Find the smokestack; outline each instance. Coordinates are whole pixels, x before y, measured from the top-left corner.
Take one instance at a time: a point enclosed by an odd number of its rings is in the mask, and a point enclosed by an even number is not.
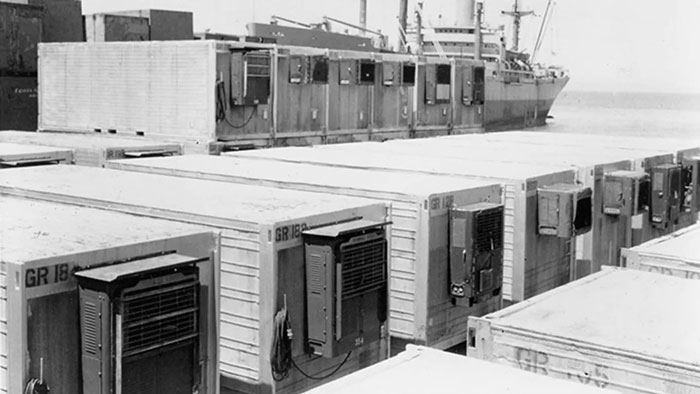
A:
[[[481,24],[482,20],[483,8],[483,3],[481,2],[476,3],[475,34],[475,47],[474,56],[475,60],[481,60],[482,44]]]
[[[470,27],[474,25],[475,0],[455,0],[455,5],[454,9],[455,15],[455,27]]]
[[[405,46],[407,37],[406,36],[407,20],[408,0],[400,0],[399,21],[400,28],[399,29],[399,52],[405,52]]]
[[[360,0],[360,27],[364,28],[365,30],[367,26],[366,23],[366,18],[367,0]],[[365,36],[365,31],[361,31],[361,35]]]

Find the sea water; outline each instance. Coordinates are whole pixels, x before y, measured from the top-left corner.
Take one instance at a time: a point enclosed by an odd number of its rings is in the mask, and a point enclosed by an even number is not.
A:
[[[576,92],[564,90],[557,99],[550,112],[552,118],[547,120],[547,125],[534,129],[548,132],[625,135],[633,136],[681,138],[691,136],[700,137],[700,95],[659,93]]]

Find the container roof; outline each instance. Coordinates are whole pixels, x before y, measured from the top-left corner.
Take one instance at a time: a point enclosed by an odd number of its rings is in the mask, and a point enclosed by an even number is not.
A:
[[[3,262],[23,263],[34,260],[128,245],[204,232],[206,228],[190,224],[84,207],[4,196],[0,196],[0,257]]]
[[[681,150],[700,148],[700,137],[696,138],[665,138],[620,135],[615,133],[599,134],[563,133],[528,131],[511,131],[507,132],[491,133],[487,134],[487,138],[494,140],[499,140],[520,141],[537,144],[568,144],[577,146],[586,145],[592,146],[607,147],[631,150],[638,149],[644,149],[664,151],[671,153]],[[461,139],[464,136],[450,136],[445,138]]]
[[[37,145],[31,145],[15,143],[0,142],[0,160],[3,160],[7,157],[18,157],[23,155],[34,156],[41,155],[52,156],[65,153],[70,153],[71,149],[57,149],[56,147]],[[0,132],[1,134],[5,132]]]
[[[494,181],[471,180],[459,177],[449,176],[413,174],[384,171],[321,166],[311,164],[253,160],[243,157],[199,155],[186,155],[169,157],[120,160],[114,161],[121,169],[138,166],[196,174],[207,174],[255,180],[260,180],[300,185],[315,185],[422,196],[434,193],[450,192],[496,184]]]
[[[409,345],[405,351],[396,356],[311,390],[308,394],[335,393],[448,393],[470,392],[495,394],[516,393],[526,394],[555,393],[586,394],[615,392],[564,380],[553,378],[504,365],[424,347]]]
[[[665,154],[676,153],[672,150],[646,148],[626,149],[615,147],[580,144],[576,145],[562,144],[555,141],[550,144],[539,144],[525,141],[511,140],[494,140],[479,134],[472,138],[457,139],[453,138],[435,138],[425,142],[418,140],[393,140],[383,144],[393,146],[393,150],[404,149],[408,152],[422,150],[430,155],[441,155],[447,157],[463,156],[467,160],[478,160],[535,163],[554,165],[570,165],[578,167],[586,167],[603,164],[640,159]]]
[[[0,193],[7,193],[9,189],[61,196],[77,200],[89,200],[109,204],[117,204],[157,211],[259,224],[270,224],[374,204],[371,200],[333,195],[218,182],[90,167],[72,166],[50,166],[41,168],[23,168],[0,172]]]
[[[645,254],[651,254],[663,256],[687,262],[696,262],[700,263],[700,253],[698,253],[698,246],[700,243],[700,225],[697,224],[693,226],[663,238],[653,240],[631,248],[633,250]]]
[[[4,131],[0,133],[0,142],[8,142],[24,144],[39,144],[52,147],[97,149],[102,148],[126,148],[149,147],[153,148],[158,147],[177,147],[178,143],[161,142],[147,139],[129,138],[104,134],[41,132]]]
[[[228,153],[227,155],[284,161],[314,163],[357,168],[373,168],[413,172],[421,172],[448,175],[489,178],[499,180],[523,180],[556,173],[568,172],[572,174],[574,170],[569,166],[492,162],[471,161],[451,158],[423,157],[419,155],[400,155],[392,153],[361,151],[363,150],[352,151],[332,150],[309,147],[287,147]]]
[[[700,294],[700,281],[691,280],[635,270],[610,269],[566,285],[556,290],[546,293],[487,316],[495,324],[550,336],[634,352],[676,361],[699,365],[700,343],[700,314],[696,313]]]

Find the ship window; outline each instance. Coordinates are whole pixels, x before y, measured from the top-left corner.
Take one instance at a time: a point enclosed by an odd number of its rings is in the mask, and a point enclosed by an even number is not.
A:
[[[402,83],[405,85],[414,85],[415,83],[415,72],[416,68],[414,64],[404,64],[402,68]]]
[[[322,56],[313,56],[311,59],[312,70],[311,77],[311,81],[314,83],[328,83],[328,59]]]
[[[370,84],[374,83],[375,79],[375,70],[376,68],[374,62],[360,62],[360,83],[365,83]]]
[[[450,75],[451,67],[450,65],[437,65],[437,84],[450,84],[451,79]]]

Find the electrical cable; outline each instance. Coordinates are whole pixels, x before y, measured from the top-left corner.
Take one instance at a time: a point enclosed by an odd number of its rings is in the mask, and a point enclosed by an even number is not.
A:
[[[272,373],[274,381],[280,381],[284,379],[288,376],[292,366],[300,372],[304,377],[314,380],[321,380],[326,379],[337,373],[348,360],[353,351],[348,352],[344,360],[329,373],[322,376],[313,376],[307,373],[300,368],[293,359],[292,354],[292,332],[286,306],[276,313],[274,320],[274,328],[272,350],[270,359]]]
[[[216,88],[217,92],[216,99],[216,121],[223,121],[230,127],[236,129],[240,129],[246,127],[252,119],[254,115],[257,111],[257,106],[254,106],[250,114],[242,125],[235,125],[229,121],[226,112],[226,108],[225,104],[226,100],[226,93],[225,88],[224,81],[218,81]]]

